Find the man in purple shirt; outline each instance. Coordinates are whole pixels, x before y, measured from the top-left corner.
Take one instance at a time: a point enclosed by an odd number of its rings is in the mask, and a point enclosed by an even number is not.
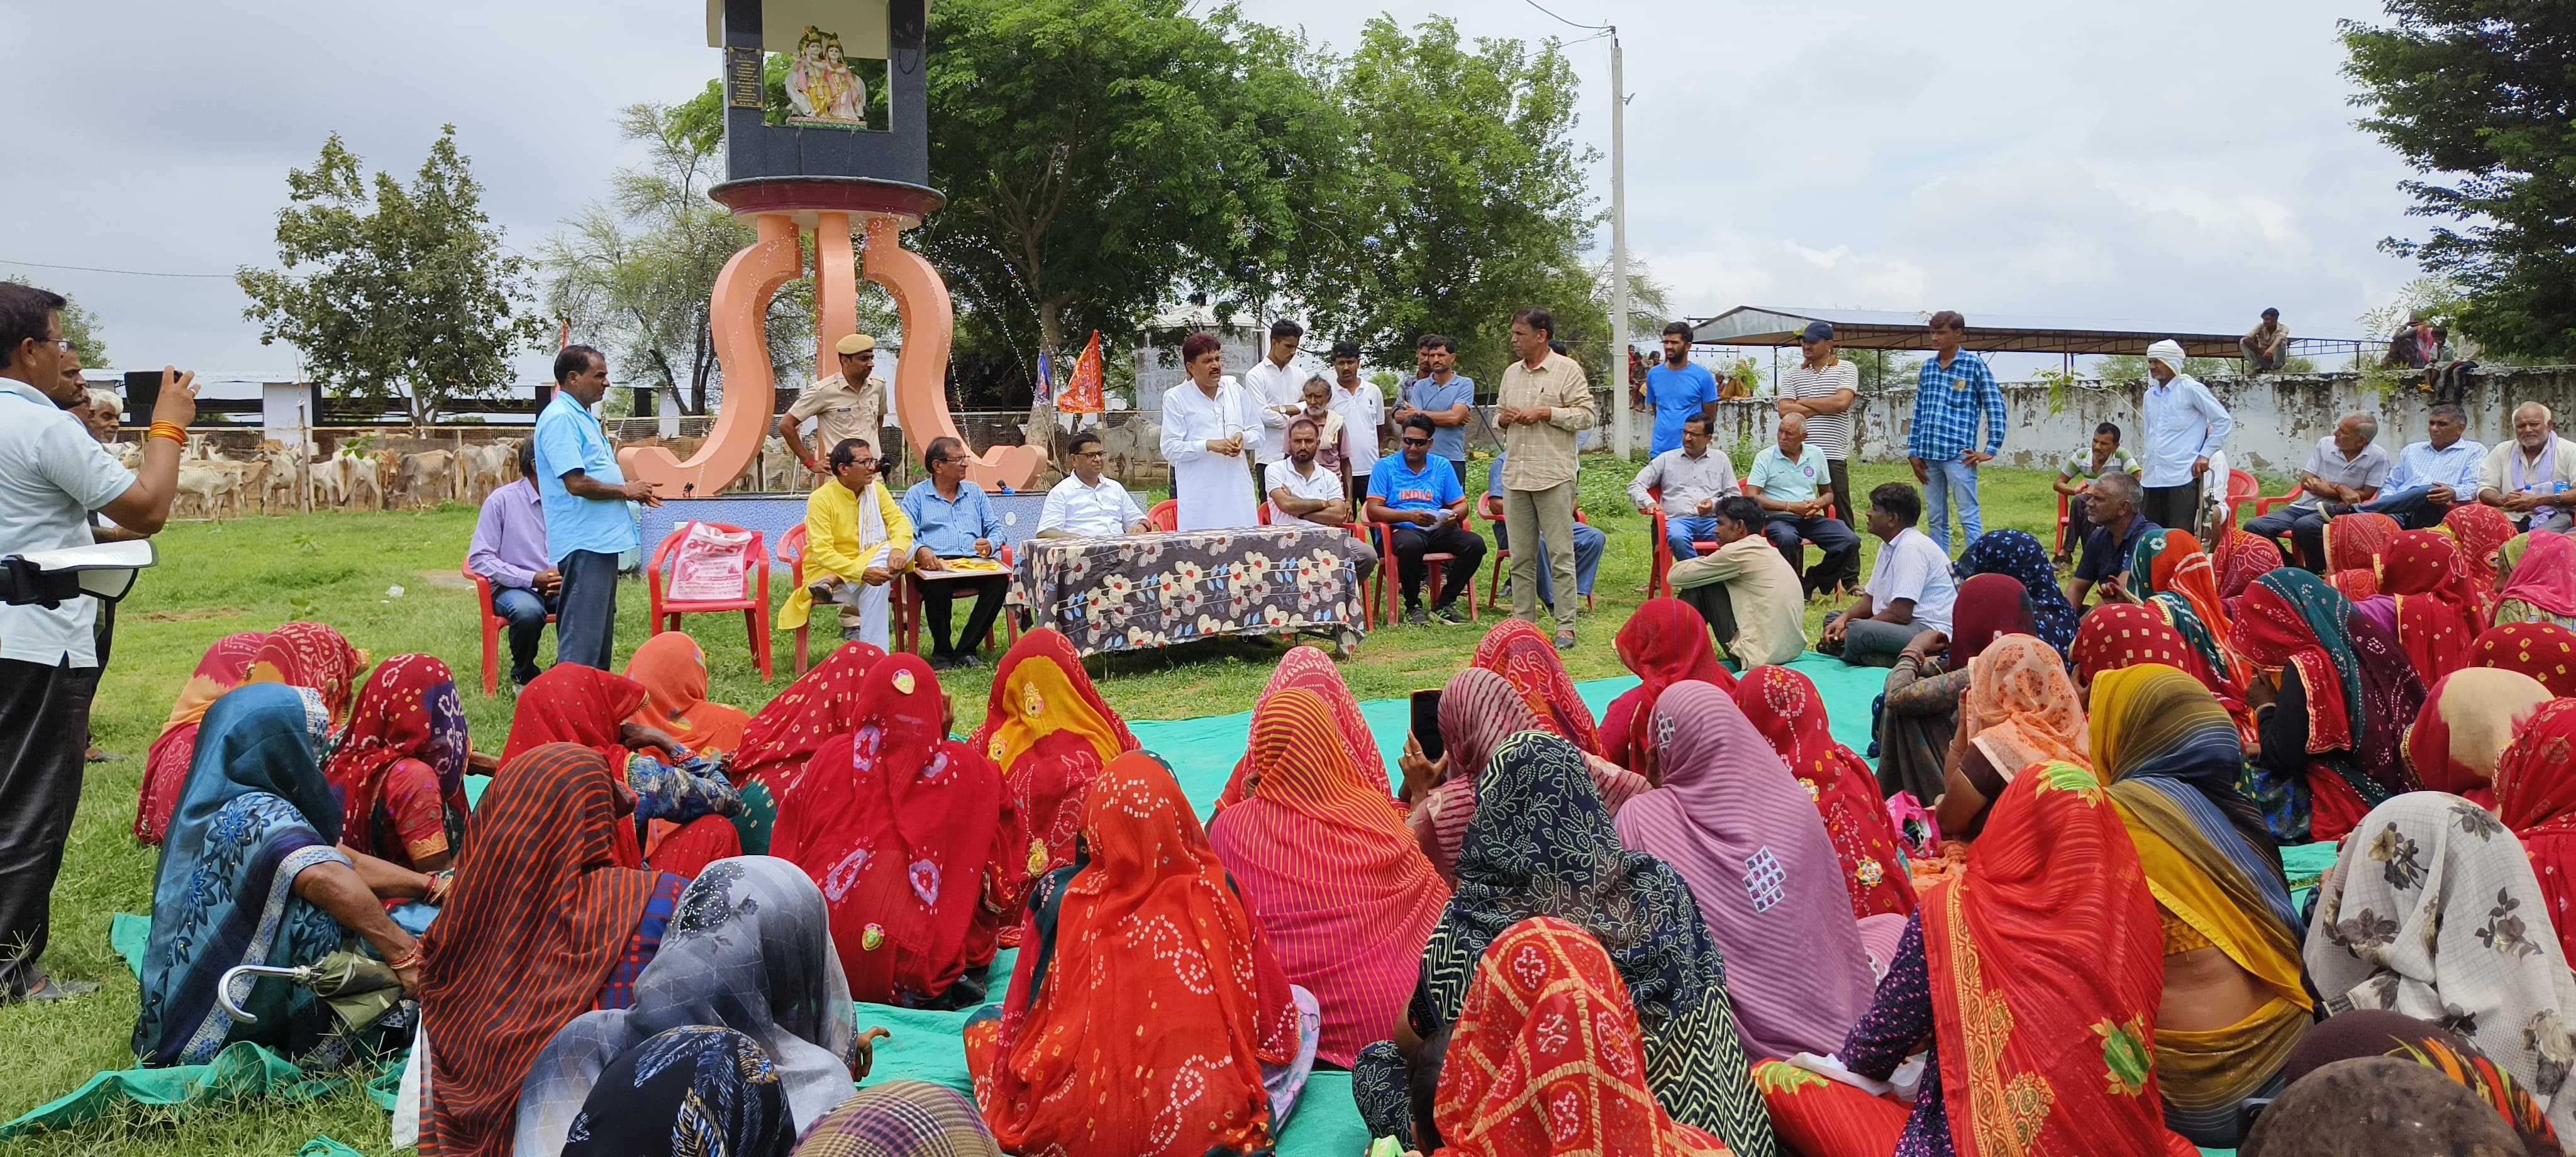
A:
[[[507,620],[511,660],[510,679],[515,686],[524,686],[539,674],[534,658],[547,617],[558,610],[563,578],[551,560],[540,497],[533,481],[536,475],[533,438],[520,444],[517,461],[521,478],[495,490],[483,502],[467,559],[468,568],[488,579],[492,588],[492,612]]]

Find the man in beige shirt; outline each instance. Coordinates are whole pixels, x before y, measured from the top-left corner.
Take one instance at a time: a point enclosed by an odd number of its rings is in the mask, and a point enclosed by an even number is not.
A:
[[[1768,517],[1757,501],[1742,495],[1731,495],[1716,502],[1717,551],[1676,563],[1669,574],[1676,597],[1696,608],[1716,636],[1721,651],[1745,669],[1766,664],[1787,664],[1804,653],[1804,597],[1799,573],[1761,533]]]
[[[1587,376],[1577,362],[1550,349],[1555,319],[1548,309],[1533,307],[1515,313],[1510,336],[1517,359],[1503,371],[1495,422],[1503,429],[1505,518],[1511,544],[1514,616],[1537,624],[1538,576],[1542,562],[1550,572],[1556,622],[1555,648],[1569,651],[1575,644],[1574,622],[1579,603],[1572,530],[1577,490],[1578,432],[1595,425],[1596,411]]]
[[[819,476],[831,473],[822,463],[823,455],[846,439],[858,438],[872,447],[884,445],[880,428],[887,409],[887,382],[873,375],[875,342],[871,335],[854,334],[844,337],[835,345],[841,372],[810,384],[778,419],[775,430],[805,467]],[[809,417],[817,421],[817,440],[811,448],[800,437],[799,427]],[[885,455],[889,460],[902,457],[890,449]]]

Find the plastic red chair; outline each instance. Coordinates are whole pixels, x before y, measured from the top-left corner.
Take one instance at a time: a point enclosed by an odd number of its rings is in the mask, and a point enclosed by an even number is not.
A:
[[[777,558],[791,568],[791,591],[804,587],[802,562],[807,540],[805,525],[799,523],[782,534],[777,546]],[[808,670],[808,644],[809,623],[799,626],[793,630],[793,675],[798,678]]]
[[[1507,545],[1498,544],[1490,551],[1493,561],[1489,571],[1486,602],[1500,609],[1499,584],[1511,555]],[[1500,500],[1489,492],[1479,497],[1477,512],[1496,524],[1504,522]],[[1595,609],[1595,594],[1587,593],[1583,596],[1587,610]],[[1575,522],[1588,525],[1588,520],[1579,508],[1575,511]]]
[[[678,631],[681,614],[739,612],[744,615],[752,653],[764,682],[772,681],[773,671],[769,634],[768,594],[770,566],[761,532],[719,523],[704,523],[712,529],[727,533],[749,533],[744,555],[750,564],[747,580],[749,597],[736,599],[680,600],[665,598],[665,572],[692,523],[682,522],[656,547],[646,571],[650,622],[655,632]]]
[[[1668,520],[1661,504],[1660,486],[1649,489],[1653,539],[1653,576],[1650,585],[1650,595],[1672,596],[1673,591],[1667,574],[1676,560],[1672,556],[1667,537]],[[1719,544],[1713,541],[1693,540],[1694,549],[1702,552],[1714,550]]]
[[[2291,490],[2279,495],[2255,497],[2255,516],[2260,517],[2268,513],[2272,507],[2292,502],[2301,496],[2302,491],[2294,484]],[[2240,471],[2231,471],[2230,498],[2234,501],[2237,484],[2234,475],[2244,473]],[[2259,491],[2259,483],[2248,487],[2248,489]]]
[[[492,611],[492,588],[488,578],[461,564],[460,572],[472,582],[475,589],[481,628],[481,672],[484,691],[487,696],[497,694],[499,674],[499,654],[500,638],[508,622]],[[546,620],[548,624],[555,624],[558,618],[550,613]]]
[[[1167,499],[1153,505],[1147,512],[1147,523],[1152,530],[1168,532],[1176,530],[1177,522],[1177,499]]]
[[[1386,523],[1371,521],[1365,524],[1371,529],[1374,547],[1381,555],[1378,569],[1380,589],[1390,624],[1401,621],[1401,583],[1392,546],[1392,525]],[[1421,558],[1428,569],[1425,597],[1431,605],[1439,605],[1447,562],[1455,561],[1455,554],[1441,552],[1426,552]],[[1479,619],[1479,606],[1472,575],[1466,577],[1465,595],[1471,624]],[[1458,521],[1458,528],[1472,533],[1473,515],[1472,511]]]

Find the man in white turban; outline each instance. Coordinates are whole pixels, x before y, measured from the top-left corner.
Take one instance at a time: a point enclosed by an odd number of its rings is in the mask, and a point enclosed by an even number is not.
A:
[[[2184,372],[2185,354],[2179,343],[2167,338],[2150,345],[2147,356],[2151,380],[2142,398],[2143,441],[2139,479],[2145,491],[2139,512],[2159,526],[2183,528],[2195,526],[2199,482],[2233,426],[2232,417],[2205,385]]]

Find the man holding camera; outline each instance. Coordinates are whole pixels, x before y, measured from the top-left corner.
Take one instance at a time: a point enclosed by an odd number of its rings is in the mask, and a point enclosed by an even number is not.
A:
[[[80,792],[91,702],[102,673],[93,629],[100,605],[83,596],[50,608],[40,605],[0,605],[0,1002],[60,1000],[97,986],[50,979],[39,964],[49,934],[49,901]],[[131,473],[99,444],[69,407],[87,404],[86,392],[63,373],[68,349],[60,327],[64,297],[24,285],[0,282],[0,557],[91,545],[90,513],[100,512],[127,530],[149,535],[161,529],[170,510],[185,431],[195,412],[194,376],[165,369],[140,473]]]

